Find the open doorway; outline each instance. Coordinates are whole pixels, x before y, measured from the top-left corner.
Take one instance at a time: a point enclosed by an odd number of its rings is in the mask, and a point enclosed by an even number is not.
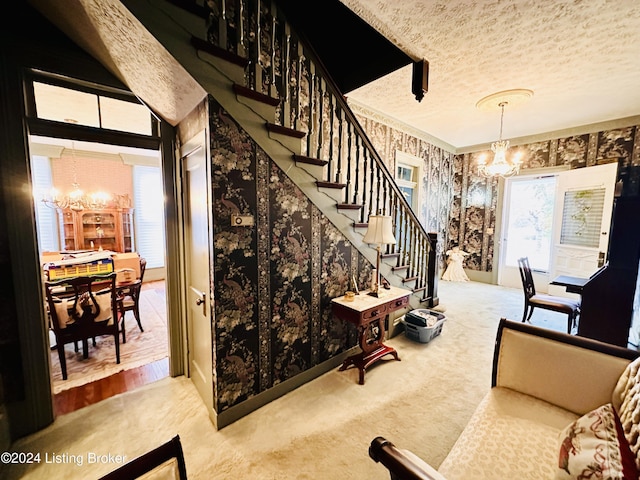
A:
[[[617,168],[617,162],[577,169],[560,171],[554,173],[518,176],[506,179],[503,213],[498,284],[514,288],[523,288],[516,259],[528,256],[531,266],[537,291],[567,296],[571,294],[549,283],[560,274],[581,277],[588,277],[599,269],[607,252]]]
[[[81,92],[69,87],[34,81],[34,101],[39,117],[66,124],[50,135],[30,135],[31,173],[36,210],[36,226],[39,251],[45,279],[45,267],[54,258],[74,258],[94,252],[134,255],[145,259],[146,265],[138,301],[140,325],[131,310],[125,313],[126,343],[120,345],[120,364],[116,364],[112,338],[105,337],[89,343],[88,358],[84,358],[82,348],[75,350],[71,344],[66,346],[67,379],[63,379],[54,335],[49,335],[51,348],[50,367],[56,414],[66,413],[116,394],[169,375],[168,352],[167,298],[165,292],[165,261],[163,180],[159,148],[144,148],[119,145],[113,129],[145,134],[152,133],[153,118],[151,112],[139,103],[104,97],[94,92]],[[108,142],[78,140],[74,125],[89,124],[100,138],[100,128],[108,128]],[[104,110],[98,113],[95,123],[88,114],[92,104]],[[86,102],[90,97],[99,98],[97,102]],[[127,134],[123,133],[122,143],[126,144]]]

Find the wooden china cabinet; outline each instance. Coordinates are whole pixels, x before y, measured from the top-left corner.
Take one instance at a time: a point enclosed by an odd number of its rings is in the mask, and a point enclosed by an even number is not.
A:
[[[89,210],[76,211],[69,209],[59,211],[61,243],[61,248],[67,251],[72,250],[97,250],[101,249],[117,252],[132,252],[134,248],[133,208],[113,208],[111,209]]]

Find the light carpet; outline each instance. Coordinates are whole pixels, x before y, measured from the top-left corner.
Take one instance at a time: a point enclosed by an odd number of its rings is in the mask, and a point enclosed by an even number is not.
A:
[[[15,443],[11,450],[44,454],[65,454],[82,460],[82,465],[73,462],[30,465],[13,465],[0,472],[0,477],[7,479],[81,479],[96,478],[117,467],[117,463],[86,464],[90,453],[124,455],[130,460],[179,433],[182,440],[189,479],[389,479],[387,471],[368,457],[368,446],[373,438],[382,435],[402,448],[408,448],[435,467],[439,466],[490,385],[492,355],[498,321],[502,316],[520,321],[522,314],[522,291],[473,282],[457,283],[441,282],[440,298],[447,319],[440,335],[427,344],[414,343],[401,334],[386,342],[398,350],[401,361],[388,360],[375,365],[366,372],[365,385],[358,385],[356,368],[340,372],[337,368],[216,432],[192,383],[186,377],[168,378],[60,417],[49,427]],[[535,311],[532,324],[564,331],[567,317],[551,312]]]
[[[157,361],[168,356],[168,333],[166,319],[166,301],[163,288],[154,288],[145,284],[141,293],[140,304],[140,315],[144,332],[140,331],[132,311],[126,312],[125,323],[127,342],[123,344],[120,336],[120,364],[116,364],[115,343],[113,336],[101,336],[96,338],[96,347],[89,340],[89,355],[87,359],[83,358],[82,346],[79,344],[79,351],[75,352],[72,344],[66,344],[65,350],[68,379],[63,381],[57,350],[51,350],[51,375],[54,395],[65,390],[108,377],[121,371],[128,370]],[[153,282],[157,284],[163,285],[163,282]]]

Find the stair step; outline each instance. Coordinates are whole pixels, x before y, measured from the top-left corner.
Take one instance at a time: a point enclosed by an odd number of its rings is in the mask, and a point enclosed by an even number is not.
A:
[[[301,139],[306,136],[306,132],[304,132],[293,129],[276,124],[267,121],[266,126],[267,130],[272,133],[282,134],[283,135]]]
[[[319,166],[324,166],[328,163],[327,161],[315,158],[302,155],[298,155],[294,154],[293,157],[295,162],[302,163]]]
[[[338,209],[351,210],[357,210],[362,209],[363,205],[347,203],[340,203],[336,205]]]
[[[368,227],[368,223],[360,223],[354,222],[353,225],[354,228],[366,228]]]
[[[391,268],[393,272],[405,270],[409,268],[409,265],[404,265],[400,266],[395,266]]]
[[[426,285],[425,287],[414,288],[412,291],[414,292],[412,293],[418,293],[426,290],[427,289]]]
[[[408,283],[412,281],[414,281],[418,279],[418,276],[413,276],[415,277],[409,277],[402,279],[403,284],[404,283]]]
[[[383,259],[392,258],[398,258],[400,255],[400,253],[388,253],[384,254],[381,254],[381,258]]]
[[[274,107],[279,105],[280,101],[278,98],[274,98],[268,95],[263,94],[252,89],[238,84],[233,84],[233,91],[238,95],[269,105]]]
[[[347,185],[343,183],[330,182],[324,181],[316,181],[317,186],[320,187],[335,189],[344,189]]]
[[[239,66],[243,68],[247,68],[249,61],[245,58],[235,54],[212,44],[207,41],[192,35],[191,44],[197,49],[205,52]]]

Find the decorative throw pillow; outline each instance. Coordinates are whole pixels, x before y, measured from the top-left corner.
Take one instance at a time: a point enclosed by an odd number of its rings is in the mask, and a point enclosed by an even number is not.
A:
[[[563,429],[559,437],[561,443],[560,447],[558,467],[555,479],[579,479],[594,478],[616,480],[638,479],[638,472],[635,466],[634,457],[622,432],[619,420],[611,403],[608,403],[586,414]]]
[[[100,311],[95,319],[96,322],[101,322],[107,320],[109,325],[113,324],[112,315],[111,294],[111,290],[106,289],[98,292],[94,294],[97,303]]]
[[[111,302],[111,289],[104,289],[90,295],[88,292],[84,292],[78,299],[76,310],[78,316],[82,317],[84,309],[88,311],[93,315],[98,315],[94,318],[94,322],[102,322],[108,320],[109,325],[113,324]]]
[[[68,309],[69,307],[68,303],[66,299],[60,299],[54,297],[53,301],[55,309],[55,312],[58,323],[60,329],[65,329],[68,323],[72,323],[73,320],[70,318]]]

